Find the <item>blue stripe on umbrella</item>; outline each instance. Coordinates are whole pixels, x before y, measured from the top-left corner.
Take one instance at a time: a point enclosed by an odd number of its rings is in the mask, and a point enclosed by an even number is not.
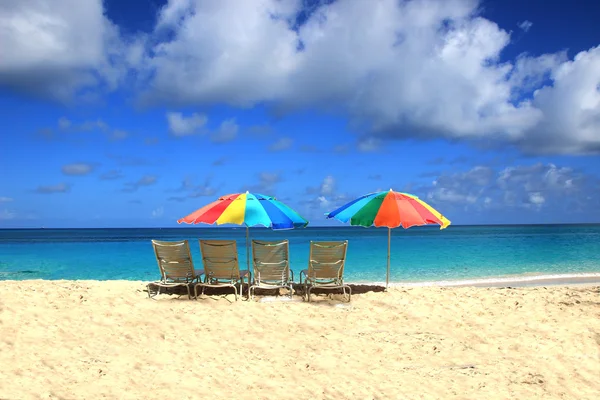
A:
[[[378,195],[385,192],[378,192],[374,193],[371,193],[358,198],[355,200],[327,214],[327,218],[331,218],[335,217],[339,220],[345,223],[349,221],[355,213],[359,211],[362,207]]]

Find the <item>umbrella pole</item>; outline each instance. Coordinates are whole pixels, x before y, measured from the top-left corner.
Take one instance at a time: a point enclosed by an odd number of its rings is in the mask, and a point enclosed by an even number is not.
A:
[[[246,226],[246,244],[247,266],[247,270],[250,271],[249,260],[249,228],[250,227]]]
[[[386,284],[386,289],[387,289],[389,284],[390,268],[390,260],[391,240],[391,228],[388,227],[388,245],[387,264]]]

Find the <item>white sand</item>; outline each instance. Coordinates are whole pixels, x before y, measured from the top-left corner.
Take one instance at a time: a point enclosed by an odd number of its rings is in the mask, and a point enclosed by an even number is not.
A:
[[[296,301],[233,302],[219,297],[191,300],[164,295],[157,301],[147,299],[143,282],[51,281],[0,281],[0,398],[19,399],[57,398],[72,399],[202,398],[283,399],[333,398],[366,399],[497,399],[522,398],[597,399],[600,392],[600,287],[540,287],[513,289],[461,287],[392,288],[389,293],[368,293],[354,296],[350,305],[320,295],[313,304]]]

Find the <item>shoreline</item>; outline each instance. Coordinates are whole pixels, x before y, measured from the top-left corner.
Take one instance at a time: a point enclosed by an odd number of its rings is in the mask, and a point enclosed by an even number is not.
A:
[[[397,288],[420,287],[505,287],[560,286],[600,286],[600,271],[595,273],[522,275],[498,276],[493,277],[473,278],[450,280],[428,281],[390,281],[389,287]],[[88,281],[95,282],[136,282],[145,284],[154,282],[154,280],[149,281],[137,279],[112,279],[108,280],[94,279],[38,279],[25,279],[21,280],[7,279],[0,279],[0,282],[17,282],[40,281],[57,282],[61,281],[82,282]],[[356,281],[346,280],[345,283],[355,286],[385,286],[385,281]]]
[[[600,271],[593,273],[559,274],[514,275],[459,279],[453,280],[427,281],[394,281],[389,284],[390,287],[493,287],[502,287],[511,286],[518,287],[541,286],[547,285],[554,286],[591,285],[600,285]],[[346,282],[350,284],[381,285],[385,286],[385,282]]]

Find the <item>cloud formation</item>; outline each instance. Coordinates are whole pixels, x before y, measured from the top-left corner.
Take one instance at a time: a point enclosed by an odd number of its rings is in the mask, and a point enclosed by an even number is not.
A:
[[[37,90],[63,99],[75,93],[92,93],[118,88],[128,70],[132,70],[141,103],[171,106],[208,106],[218,104],[247,107],[264,104],[281,113],[307,108],[344,113],[355,130],[366,133],[358,148],[371,149],[369,139],[439,138],[511,145],[528,154],[600,154],[600,46],[584,50],[569,59],[564,51],[536,56],[524,54],[509,62],[500,61],[500,54],[511,44],[511,34],[479,14],[478,0],[349,1],[321,2],[306,13],[305,2],[290,0],[253,0],[243,1],[171,0],[159,11],[156,26],[148,36],[126,37],[104,16],[100,0],[55,0],[51,9],[36,0],[4,1],[0,7],[0,47],[8,51],[0,61],[0,84],[28,91]],[[181,113],[168,113],[171,134],[181,136],[196,133],[207,121],[199,113],[185,118]],[[524,32],[532,26],[529,20],[519,23]]]
[[[264,171],[258,174],[259,181],[257,184],[251,185],[241,190],[243,192],[247,191],[260,194],[274,196],[275,186],[279,182],[283,181],[283,178],[279,172],[272,172]]]
[[[524,32],[528,32],[531,28],[533,25],[534,24],[530,21],[526,20],[519,23],[518,24],[519,28],[523,30]]]
[[[184,116],[181,112],[167,112],[166,116],[168,123],[170,132],[175,136],[187,136],[199,133],[201,128],[204,127],[209,118],[202,114],[194,113],[188,117]]]
[[[153,185],[157,182],[157,177],[153,175],[145,175],[138,180],[134,182],[131,182],[125,183],[124,187],[122,191],[125,192],[134,192],[141,188],[141,187],[145,187]]]
[[[211,141],[218,143],[222,143],[229,142],[235,139],[238,133],[239,127],[234,118],[230,119],[224,120],[216,131],[212,133],[211,137]]]
[[[71,176],[82,176],[87,175],[93,171],[94,167],[92,164],[86,163],[72,163],[74,164],[69,164],[62,166],[61,170],[63,174]]]
[[[71,188],[71,185],[66,183],[58,183],[60,184],[52,185],[42,185],[37,187],[36,192],[42,194],[46,194],[65,193],[69,192]]]
[[[531,165],[521,165],[504,168],[498,171],[485,166],[476,166],[467,171],[450,174],[442,174],[428,186],[419,188],[418,192],[425,200],[437,205],[449,208],[474,211],[496,209],[503,213],[508,213],[512,210],[519,209],[555,211],[561,215],[567,215],[573,212],[590,209],[590,205],[598,186],[597,178],[590,176],[571,168],[548,164],[539,163]]]
[[[293,144],[293,139],[289,137],[283,137],[278,139],[269,145],[268,150],[274,152],[284,151],[291,148]]]
[[[85,98],[86,90],[114,89],[122,79],[122,72],[117,65],[126,51],[117,27],[104,16],[102,0],[57,0],[52,2],[51,6],[46,2],[35,0],[10,0],[0,2],[0,47],[4,53],[0,60],[0,84],[27,92],[34,93],[64,101],[70,101],[74,95],[81,95]],[[93,93],[87,92],[88,98]]]

